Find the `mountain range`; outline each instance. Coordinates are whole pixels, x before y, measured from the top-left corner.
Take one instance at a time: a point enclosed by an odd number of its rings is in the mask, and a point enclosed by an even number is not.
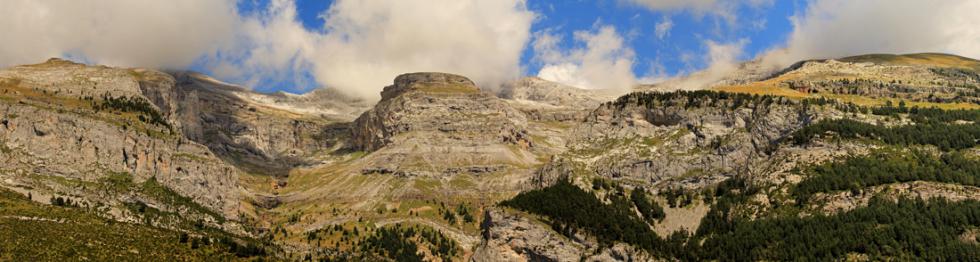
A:
[[[497,88],[480,87],[463,75],[432,72],[402,74],[382,90],[380,101],[369,101],[325,87],[305,94],[259,93],[197,73],[88,65],[55,58],[39,64],[0,69],[0,203],[0,260],[166,260],[461,261],[542,261],[781,260],[972,260],[980,257],[980,61],[948,54],[925,53],[901,55],[879,54],[801,61],[780,70],[766,70],[752,61],[721,78],[708,79],[695,75],[658,84],[638,86],[629,92],[577,88],[533,77],[516,80]],[[697,90],[682,87],[685,82],[699,82]]]

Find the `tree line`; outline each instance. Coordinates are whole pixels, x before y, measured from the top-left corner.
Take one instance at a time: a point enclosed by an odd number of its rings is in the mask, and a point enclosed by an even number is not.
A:
[[[965,124],[934,122],[930,122],[911,125],[906,125],[891,127],[876,125],[848,119],[834,119],[821,121],[798,130],[792,134],[792,140],[795,145],[808,145],[814,138],[825,136],[830,132],[834,136],[846,139],[865,138],[875,139],[891,145],[933,145],[945,151],[956,149],[965,149],[975,147],[980,136],[980,122]]]
[[[883,150],[873,152],[867,155],[850,156],[840,161],[833,161],[810,168],[808,177],[795,186],[793,193],[799,201],[803,202],[815,193],[848,190],[855,192],[867,187],[901,182],[918,181],[932,181],[946,183],[953,183],[971,186],[980,186],[980,161],[971,158],[960,152],[941,153],[938,157],[930,153],[912,149],[908,152],[900,152],[896,150]]]
[[[567,236],[573,236],[581,231],[597,238],[601,246],[610,247],[616,242],[627,243],[646,250],[661,257],[670,257],[681,248],[680,243],[669,241],[673,238],[663,239],[654,232],[647,223],[633,211],[633,203],[650,203],[649,198],[639,196],[646,193],[636,189],[632,195],[636,197],[632,201],[627,201],[620,191],[610,194],[610,204],[604,203],[593,194],[582,189],[563,179],[554,185],[545,188],[524,192],[509,200],[500,203],[500,205],[548,217],[553,229]],[[657,213],[655,209],[651,204],[650,209],[641,212],[653,219],[659,219],[663,216]]]
[[[108,110],[106,111],[132,112],[137,113],[137,116],[140,121],[146,123],[170,128],[171,126],[157,110],[155,107],[144,99],[139,97],[115,97],[104,94],[102,97],[101,101],[95,101],[89,97],[85,100],[90,100],[93,108],[97,111]]]
[[[739,206],[747,204],[752,196],[760,192],[760,188],[746,180],[736,177],[722,182],[713,190],[705,191],[715,200],[709,212],[702,220],[699,229],[692,234],[682,230],[666,237],[659,236],[615,197],[611,197],[609,204],[605,204],[594,195],[564,180],[545,188],[525,192],[500,204],[546,217],[556,231],[567,235],[581,231],[597,238],[601,246],[608,247],[614,242],[623,242],[646,250],[659,257],[684,261],[718,260],[723,261],[796,260],[803,258],[818,260],[839,260],[852,255],[861,255],[873,259],[967,261],[980,256],[980,247],[958,239],[967,230],[980,226],[980,201],[972,200],[950,202],[943,199],[920,200],[902,199],[897,201],[875,198],[867,206],[832,215],[819,214],[808,216],[785,214],[756,218],[739,211]],[[637,192],[631,199],[642,199]]]

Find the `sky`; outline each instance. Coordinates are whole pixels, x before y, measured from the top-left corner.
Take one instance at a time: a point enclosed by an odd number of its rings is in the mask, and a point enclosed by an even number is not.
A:
[[[966,0],[927,1],[923,0],[579,0],[552,1],[538,0],[157,0],[0,0],[0,29],[5,39],[0,45],[0,67],[41,62],[50,57],[62,57],[86,63],[115,66],[197,71],[262,92],[286,91],[299,94],[317,88],[334,88],[351,95],[372,99],[401,72],[438,71],[465,75],[487,90],[521,77],[535,76],[581,88],[626,90],[637,84],[654,83],[700,71],[710,72],[704,76],[725,75],[739,62],[756,59],[775,69],[803,59],[831,58],[870,53],[942,52],[980,58],[980,1]]]

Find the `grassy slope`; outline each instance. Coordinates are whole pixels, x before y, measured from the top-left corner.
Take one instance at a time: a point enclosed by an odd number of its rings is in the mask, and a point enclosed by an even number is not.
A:
[[[764,95],[775,95],[793,98],[811,98],[826,97],[863,106],[880,106],[890,102],[897,104],[901,99],[872,98],[855,95],[844,95],[824,93],[818,94],[808,94],[785,87],[782,83],[786,81],[800,79],[814,79],[823,77],[817,76],[804,75],[797,72],[790,72],[773,78],[743,85],[719,86],[712,89],[719,91]],[[980,71],[980,61],[973,59],[954,55],[935,53],[921,53],[917,54],[896,55],[888,54],[872,54],[848,57],[837,60],[847,62],[867,62],[892,65],[924,65],[928,66],[962,68]],[[936,107],[944,109],[980,109],[980,105],[968,103],[938,103],[905,101],[909,106],[928,107]]]
[[[0,260],[27,261],[48,261],[69,258],[84,260],[109,261],[114,260],[149,260],[153,261],[172,260],[187,261],[210,260],[233,260],[235,256],[216,246],[204,246],[192,248],[190,242],[184,243],[179,242],[179,232],[137,224],[112,222],[78,208],[57,207],[38,204],[17,193],[0,188],[0,233]]]

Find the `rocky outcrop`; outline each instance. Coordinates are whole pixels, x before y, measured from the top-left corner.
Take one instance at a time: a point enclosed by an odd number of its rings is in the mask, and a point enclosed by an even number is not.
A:
[[[89,202],[117,201],[112,195],[83,193],[94,188],[64,187],[62,183],[114,183],[123,186],[138,186],[150,178],[199,204],[230,217],[236,216],[239,202],[238,170],[217,159],[206,147],[182,138],[174,128],[179,122],[154,123],[149,120],[154,112],[163,112],[172,120],[175,105],[170,96],[173,92],[173,80],[162,73],[81,65],[61,60],[52,60],[44,64],[16,67],[0,72],[0,98],[0,116],[4,124],[0,129],[0,146],[5,149],[0,156],[5,164],[0,169],[0,174],[8,185],[45,185],[37,190],[51,189],[49,194],[66,194],[92,197]],[[143,102],[132,102],[130,108],[107,106],[105,99],[120,99]],[[131,182],[111,180],[113,174],[129,178]]]
[[[360,150],[373,151],[391,143],[399,135],[409,133],[431,133],[435,137],[464,142],[483,142],[494,143],[507,142],[516,144],[527,141],[523,136],[526,122],[522,114],[489,94],[480,91],[473,82],[462,76],[440,73],[415,73],[398,76],[393,85],[384,88],[381,101],[371,110],[360,116],[353,124],[353,145]]]
[[[481,243],[475,250],[471,260],[475,262],[490,261],[652,261],[656,260],[647,253],[624,244],[617,244],[610,248],[604,248],[582,236],[577,236],[573,239],[559,234],[541,222],[516,213],[494,208],[486,211],[482,226],[483,238]]]
[[[821,118],[839,115],[832,106],[807,106],[800,102],[778,97],[755,97],[743,95],[720,95],[709,92],[650,94],[637,93],[625,96],[614,102],[605,104],[594,111],[573,132],[568,152],[558,156],[539,171],[538,185],[548,185],[566,173],[597,174],[612,178],[627,178],[652,184],[667,180],[693,186],[710,184],[719,181],[729,174],[766,172],[772,153],[783,139],[796,130]]]
[[[175,73],[177,83],[172,96],[177,105],[176,116],[182,124],[181,132],[189,139],[207,146],[223,159],[255,173],[284,175],[294,166],[306,163],[309,156],[344,143],[337,138],[345,136],[346,125],[344,121],[352,118],[346,110],[359,111],[356,100],[341,98],[331,101],[329,97],[274,95],[259,94],[194,73]],[[309,111],[313,104],[323,105],[320,110]],[[337,110],[333,110],[332,105],[338,106]]]
[[[942,199],[953,201],[975,200],[980,199],[980,188],[971,186],[923,181],[913,181],[909,182],[882,185],[865,188],[859,192],[845,192],[823,193],[815,195],[809,207],[817,213],[826,214],[833,214],[867,206],[874,198],[878,198],[896,201],[901,198],[930,200],[935,199]]]
[[[440,73],[415,73],[398,76],[392,85],[382,90],[382,100],[372,109],[361,115],[352,125],[351,132],[354,149],[373,152],[362,172],[369,173],[384,173],[410,175],[435,175],[439,174],[493,172],[506,169],[506,166],[526,165],[535,161],[527,149],[533,146],[528,137],[524,115],[493,95],[481,91],[469,80],[462,76]]]
[[[525,113],[530,121],[580,121],[603,102],[614,100],[620,93],[614,90],[590,90],[573,87],[535,77],[529,77],[520,79],[503,86],[499,93],[500,97],[505,98],[512,106]]]
[[[559,234],[540,222],[532,221],[527,217],[508,213],[502,210],[490,209],[485,214],[482,226],[483,234],[483,242],[478,246],[472,261],[577,261],[587,247],[573,241]]]

